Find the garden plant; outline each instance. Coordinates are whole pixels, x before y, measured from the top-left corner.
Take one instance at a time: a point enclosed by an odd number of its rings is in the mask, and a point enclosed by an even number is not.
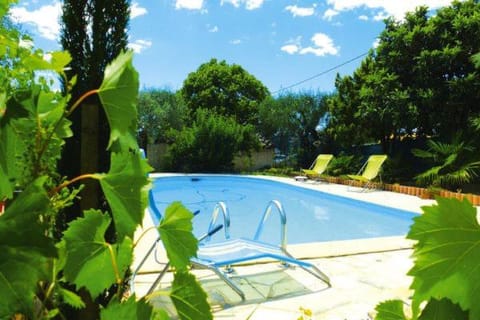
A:
[[[15,30],[2,27],[0,50],[2,69],[0,81],[4,84],[0,90],[0,200],[6,200],[6,210],[0,217],[0,319],[67,319],[72,310],[80,310],[78,318],[87,319],[167,319],[168,315],[164,309],[154,309],[149,301],[152,297],[138,298],[129,292],[127,284],[135,245],[133,238],[135,230],[141,225],[147,204],[147,194],[150,184],[147,174],[151,168],[140,153],[136,140],[136,104],[138,89],[138,75],[132,64],[133,52],[123,52],[106,68],[103,81],[99,88],[85,93],[69,107],[70,93],[52,89],[55,85],[55,77],[66,79],[64,71],[70,60],[68,52],[54,52],[46,55],[40,50],[24,45],[27,38]],[[197,241],[192,232],[192,214],[179,203],[173,203],[166,211],[158,229],[174,272],[174,278],[170,292],[155,292],[154,295],[168,295],[175,306],[180,319],[212,319],[206,295],[188,269],[190,257],[196,255]],[[72,137],[70,114],[87,98],[97,94],[106,113],[110,130],[108,147],[111,163],[109,172],[94,172],[75,177],[61,177],[56,168],[65,140]],[[106,212],[93,208],[84,211],[82,216],[70,222],[62,233],[57,228],[59,213],[68,209],[77,200],[81,185],[85,180],[96,180],[100,185],[110,210]],[[107,290],[114,293],[103,306],[95,299]],[[116,241],[110,243],[105,240],[105,232],[113,226]],[[6,15],[10,2],[0,4],[0,17]],[[51,80],[45,74],[54,75]]]
[[[414,278],[411,287],[413,293],[412,300],[409,306],[400,300],[392,300],[383,302],[376,307],[377,313],[376,320],[409,320],[413,319],[428,320],[433,319],[440,320],[444,319],[471,320],[480,318],[480,306],[477,302],[480,294],[478,265],[480,261],[480,228],[477,211],[467,200],[461,201],[455,199],[437,198],[437,204],[430,206],[423,207],[423,214],[416,218],[407,236],[408,239],[416,240],[413,253],[414,265],[408,274]]]

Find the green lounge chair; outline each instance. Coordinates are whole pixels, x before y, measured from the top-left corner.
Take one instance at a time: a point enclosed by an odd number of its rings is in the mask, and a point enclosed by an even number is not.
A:
[[[317,156],[317,157],[310,167],[309,169],[302,169],[303,172],[308,178],[313,179],[318,179],[327,170],[329,162],[335,157],[331,154],[321,154]]]
[[[380,173],[383,163],[387,159],[387,155],[371,155],[363,165],[357,174],[358,175],[348,175],[348,178],[355,181],[359,181],[363,183],[361,187],[363,192],[369,188],[375,187],[373,181],[379,175],[381,181],[381,177]]]

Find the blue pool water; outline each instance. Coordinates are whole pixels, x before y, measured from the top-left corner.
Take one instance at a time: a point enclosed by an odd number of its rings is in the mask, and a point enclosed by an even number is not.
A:
[[[274,181],[251,177],[212,175],[190,175],[155,178],[153,187],[155,203],[160,212],[164,212],[169,203],[180,200],[191,211],[201,210],[194,220],[194,232],[198,237],[207,230],[213,208],[218,201],[225,202],[230,212],[231,220],[230,232],[232,237],[253,237],[259,222],[269,201],[275,199],[281,201],[287,216],[287,236],[289,244],[294,244],[311,242],[356,239],[400,235],[406,235],[416,213],[396,209],[368,203]],[[261,240],[277,243],[280,237],[278,213],[273,210],[262,235]],[[222,239],[224,235],[219,233],[213,239]],[[153,218],[158,222],[158,216]]]

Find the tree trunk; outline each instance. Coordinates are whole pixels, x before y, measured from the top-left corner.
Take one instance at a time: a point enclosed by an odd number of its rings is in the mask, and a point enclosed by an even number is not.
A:
[[[81,106],[81,148],[80,155],[81,163],[80,174],[96,173],[99,172],[99,110],[99,106],[95,104],[85,104]],[[99,194],[100,194],[98,181],[89,179],[84,181],[85,187],[82,191],[80,205],[82,211],[92,208],[99,208],[100,201],[99,198]]]

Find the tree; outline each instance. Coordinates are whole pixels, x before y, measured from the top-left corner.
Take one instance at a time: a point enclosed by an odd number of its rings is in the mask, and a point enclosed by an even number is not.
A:
[[[66,0],[63,4],[61,39],[62,47],[71,53],[72,58],[67,75],[69,80],[77,76],[77,80],[72,90],[72,101],[76,100],[82,94],[98,87],[102,81],[105,68],[121,51],[127,48],[128,39],[126,32],[128,25],[130,11],[129,6],[130,0],[122,0],[107,1],[99,0]],[[61,162],[60,171],[67,176],[74,176],[86,172],[95,172],[108,169],[109,163],[109,157],[106,151],[108,143],[108,122],[104,111],[96,97],[91,97],[81,108],[77,108],[72,117],[73,124],[72,128],[75,133],[79,133],[75,139],[68,140],[64,152],[65,160]],[[102,194],[98,188],[88,188],[89,191],[83,194],[81,204],[83,208],[96,207],[101,201]]]
[[[309,166],[318,152],[317,145],[319,136],[316,129],[320,119],[327,112],[326,100],[328,96],[320,93],[314,93],[304,92],[302,93],[288,93],[275,98],[268,98],[260,105],[259,112],[258,129],[265,139],[271,141],[276,148],[280,149],[280,151],[287,154],[296,155],[299,166]]]
[[[410,104],[416,108],[415,125],[417,136],[426,136],[433,135],[446,139],[461,130],[465,129],[465,125],[471,116],[480,113],[480,79],[470,56],[480,50],[480,4],[476,1],[470,0],[461,2],[456,0],[449,6],[441,9],[433,16],[429,16],[427,8],[422,7],[413,12],[406,15],[405,21],[399,22],[388,20],[385,28],[380,37],[380,43],[377,49],[376,62],[398,77],[398,86],[408,91]]]
[[[210,110],[198,109],[195,120],[191,126],[184,127],[181,131],[171,131],[173,143],[167,148],[166,163],[166,170],[184,172],[231,172],[233,169],[233,164],[234,156],[240,152],[248,152],[258,146],[254,133],[254,127],[250,125],[240,125],[231,117],[219,115]]]
[[[43,58],[40,51],[36,52],[32,52],[32,40],[28,35],[24,34],[14,27],[8,16],[4,16],[0,21],[0,34],[2,34],[1,40],[6,47],[0,51],[0,115],[5,111],[5,104],[12,92],[22,87],[26,87],[32,82],[34,75],[30,68],[24,66],[25,60],[28,57],[33,63],[42,64]],[[17,81],[10,81],[13,77]],[[23,71],[19,71],[23,68]]]
[[[385,152],[390,151],[388,147],[389,141],[408,135],[419,137],[437,136],[442,139],[449,137],[466,126],[469,119],[480,114],[480,79],[471,60],[471,54],[480,51],[480,7],[477,1],[470,0],[461,2],[455,1],[448,7],[442,8],[433,16],[429,14],[428,8],[422,7],[411,13],[407,13],[404,20],[396,21],[392,18],[385,20],[385,28],[379,38],[379,45],[376,50],[371,52],[354,74],[343,78],[337,77],[336,85],[337,91],[336,96],[331,100],[329,110],[332,115],[329,131],[346,143],[351,139],[354,144],[381,141]]]
[[[292,113],[292,106],[288,103],[286,99],[282,99],[282,97],[276,98],[269,96],[259,105],[258,115],[257,130],[260,134],[267,145],[272,145],[282,153],[287,155],[289,152],[289,147],[290,143],[289,138],[292,134],[289,120]]]
[[[359,93],[363,85],[365,76],[365,72],[368,68],[366,67],[368,59],[366,59],[357,70],[355,70],[352,76],[348,75],[343,77],[337,74],[335,82],[335,86],[337,90],[327,101],[327,106],[329,117],[325,130],[334,140],[337,145],[341,148],[349,148],[354,145],[372,141],[372,138],[367,134],[368,128],[363,128],[363,123],[359,123],[358,119],[360,115],[358,111],[361,101]]]
[[[208,109],[212,110],[218,114],[226,116],[232,116],[239,124],[250,124],[254,125],[256,121],[257,109],[260,102],[266,98],[269,93],[267,88],[257,79],[246,71],[240,66],[235,64],[229,65],[224,61],[219,62],[215,59],[211,59],[210,61],[201,65],[196,71],[189,74],[185,80],[180,92],[186,104],[191,111],[195,113],[197,109]]]
[[[392,145],[390,142],[412,133],[415,126],[416,108],[412,106],[409,100],[409,92],[403,88],[398,82],[398,76],[389,70],[367,58],[362,66],[365,68],[363,82],[360,88],[359,97],[361,101],[356,113],[356,117],[362,126],[365,135],[369,137],[374,141],[380,141],[384,153],[392,153]]]
[[[167,90],[150,89],[140,92],[138,100],[138,137],[141,146],[145,149],[148,143],[154,143],[167,142],[168,138],[168,132],[171,130],[181,130],[185,123],[188,117],[188,110],[182,100],[180,95]]]

